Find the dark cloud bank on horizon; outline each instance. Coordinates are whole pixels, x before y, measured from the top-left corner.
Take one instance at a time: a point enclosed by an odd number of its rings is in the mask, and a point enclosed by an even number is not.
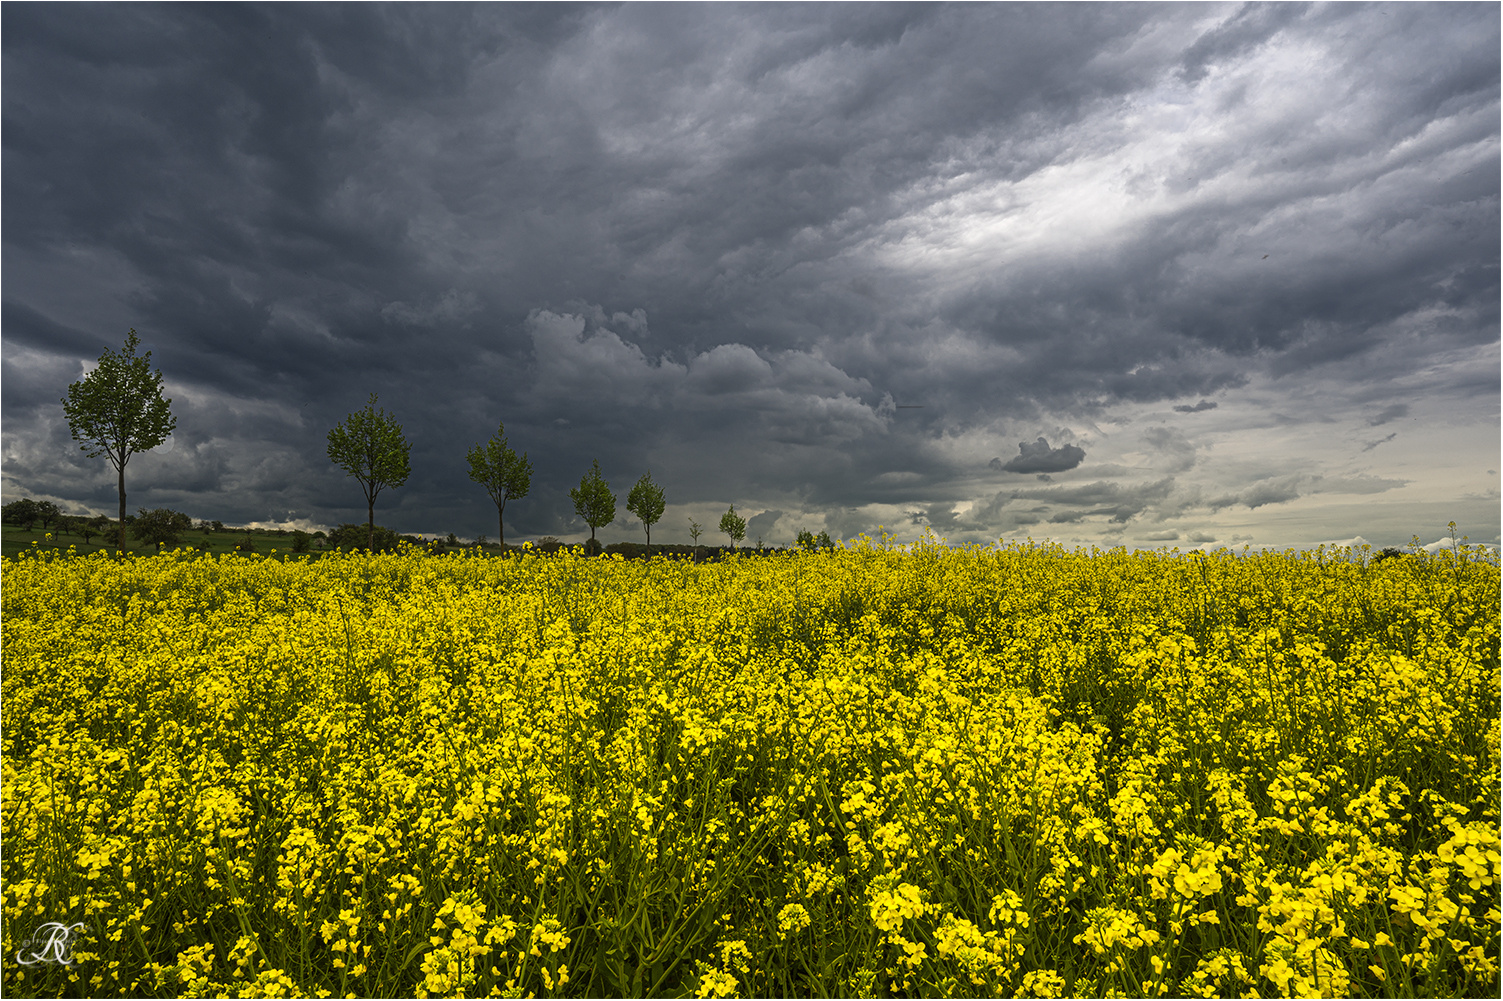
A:
[[[377,520],[405,531],[494,532],[494,508],[465,475],[464,451],[502,422],[536,464],[533,495],[507,506],[508,536],[582,535],[566,494],[596,457],[621,499],[609,539],[642,537],[623,509],[630,483],[650,468],[671,505],[653,539],[686,540],[687,519],[735,504],[770,541],[787,541],[801,526],[842,536],[901,522],[976,541],[1029,532],[1107,541],[1270,542],[1349,537],[1358,507],[1385,543],[1445,514],[1497,529],[1497,462],[1499,251],[1499,9],[1495,4],[1357,5],[216,6],[6,4],[3,19],[3,461],[5,497],[46,496],[74,509],[112,510],[114,477],[72,445],[57,398],[133,326],[165,374],[179,421],[174,441],[130,466],[130,507],[163,505],[226,521],[363,521],[360,493],[324,457],[325,432],[372,393],[403,422],[414,447],[413,478],[378,501]],[[1446,468],[1427,434],[1445,437],[1458,461]],[[1444,482],[1448,508],[1414,492]]]

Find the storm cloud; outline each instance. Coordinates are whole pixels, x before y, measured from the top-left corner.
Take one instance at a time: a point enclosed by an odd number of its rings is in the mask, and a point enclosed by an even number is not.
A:
[[[1067,542],[1304,544],[1361,533],[1379,545],[1435,536],[1453,519],[1476,540],[1495,540],[1499,400],[1499,8],[1463,5],[97,5],[6,4],[0,11],[3,83],[3,494],[53,500],[71,513],[112,510],[114,476],[72,443],[57,399],[133,326],[163,372],[179,423],[172,444],[131,462],[130,506],[171,506],[203,519],[324,527],[365,517],[360,492],[324,456],[326,431],[375,392],[413,442],[412,477],[379,499],[377,520],[405,532],[493,533],[496,511],[466,475],[465,450],[504,422],[511,445],[534,461],[533,492],[506,506],[507,539],[588,536],[566,494],[597,458],[619,499],[650,468],[669,505],[652,538],[687,542],[690,520],[713,526],[730,503],[771,543],[788,544],[801,526],[840,538],[902,524],[979,542],[1028,531]],[[623,513],[602,539],[639,539],[642,526]],[[1048,477],[1019,488],[998,473]]]
[[[991,466],[1002,471],[1018,473],[1060,473],[1075,468],[1085,459],[1085,451],[1077,446],[1068,444],[1055,449],[1051,448],[1045,438],[1039,437],[1034,443],[1019,443],[1019,455],[1003,464],[998,456],[991,461]]]

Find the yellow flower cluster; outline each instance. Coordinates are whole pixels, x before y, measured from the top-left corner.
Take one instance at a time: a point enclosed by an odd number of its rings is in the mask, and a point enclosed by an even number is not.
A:
[[[8,995],[359,996],[697,995],[1248,996],[1488,995],[1499,992],[1499,568],[1482,549],[1370,562],[1360,553],[1073,553],[1049,544],[950,549],[931,539],[900,549],[878,539],[841,549],[710,562],[532,555],[333,554],[308,561],[172,553],[130,560],[31,553],[6,565],[3,595],[3,987]],[[82,925],[67,963],[34,957],[46,922]]]

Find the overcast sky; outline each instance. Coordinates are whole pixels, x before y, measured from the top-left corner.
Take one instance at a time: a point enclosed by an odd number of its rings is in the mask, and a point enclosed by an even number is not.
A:
[[[636,5],[10,5],[3,12],[3,499],[50,498],[72,513],[117,511],[114,470],[73,443],[58,399],[133,327],[163,373],[178,425],[173,440],[127,466],[128,508],[164,506],[228,523],[324,527],[366,519],[362,491],[326,458],[327,431],[375,392],[412,441],[411,479],[378,497],[376,521],[404,532],[496,536],[496,507],[467,476],[466,450],[498,428],[535,463],[532,494],[506,507],[507,540],[588,537],[567,496],[597,457],[619,501],[604,542],[644,539],[624,500],[649,469],[669,502],[653,541],[687,542],[691,517],[714,531],[728,504],[750,519],[747,542],[788,543],[801,526],[847,538],[884,526],[905,542],[929,527],[954,543],[1045,537],[1070,545],[1285,547],[1355,539],[1381,546],[1439,539],[1452,519],[1476,542],[1499,541],[1500,8],[1498,4]]]

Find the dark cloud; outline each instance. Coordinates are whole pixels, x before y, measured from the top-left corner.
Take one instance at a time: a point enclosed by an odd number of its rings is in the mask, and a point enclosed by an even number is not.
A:
[[[1235,506],[1244,505],[1250,509],[1292,501],[1301,496],[1299,488],[1301,477],[1296,474],[1256,481],[1233,493],[1220,496],[1210,501],[1209,506],[1213,512]]]
[[[98,5],[9,4],[2,7],[4,492],[109,507],[109,471],[76,455],[55,400],[133,326],[166,376],[180,425],[173,449],[132,466],[132,497],[227,521],[296,518],[327,525],[364,516],[359,496],[324,456],[324,433],[376,391],[414,443],[413,477],[379,503],[377,517],[405,531],[494,532],[494,509],[466,476],[463,451],[501,422],[535,464],[533,494],[507,506],[508,536],[580,535],[566,492],[597,457],[620,495],[648,467],[667,492],[666,539],[734,504],[783,515],[763,530],[786,542],[801,523],[847,537],[914,513],[965,540],[1051,523],[1108,531],[1165,475],[1180,479],[1129,517],[1166,517],[1206,498],[1262,498],[1273,473],[1230,462],[1275,415],[1352,427],[1443,411],[1449,428],[1497,424],[1499,10],[1491,5],[1162,7],[1145,5],[402,6]],[[1046,430],[1053,441],[1091,440],[1093,473],[1120,493],[1095,503],[992,495],[981,465],[995,447]],[[1081,466],[1084,449],[1038,441],[993,468],[1045,477]],[[1194,440],[1134,423],[1169,406],[1198,418]],[[1311,466],[1348,479],[1351,442],[1322,439]],[[1384,454],[1424,454],[1416,430]]]
[[[1264,44],[1286,24],[1306,15],[1309,5],[1301,3],[1251,3],[1243,5],[1231,18],[1208,31],[1186,50],[1181,62],[1180,73],[1189,82],[1201,81],[1219,61],[1244,54]]]
[[[784,512],[780,510],[764,511],[747,519],[747,538],[754,542],[760,538],[771,540],[773,528],[783,516]]]
[[[1152,506],[1168,499],[1174,486],[1173,478],[1169,477],[1148,483],[1124,484],[1101,481],[1071,487],[1031,488],[1013,491],[1006,495],[1009,500],[1030,500],[1043,502],[1053,506],[1048,521],[1054,524],[1068,524],[1091,518],[1103,517],[1112,522],[1124,523],[1141,514]],[[1062,511],[1056,509],[1061,506],[1071,509]]]
[[[1040,437],[1033,443],[1019,443],[1020,455],[1003,464],[999,457],[991,460],[990,467],[1002,471],[1020,473],[1053,473],[1066,471],[1078,467],[1085,457],[1085,452],[1076,445],[1064,445],[1057,449],[1051,449],[1045,438]]]

